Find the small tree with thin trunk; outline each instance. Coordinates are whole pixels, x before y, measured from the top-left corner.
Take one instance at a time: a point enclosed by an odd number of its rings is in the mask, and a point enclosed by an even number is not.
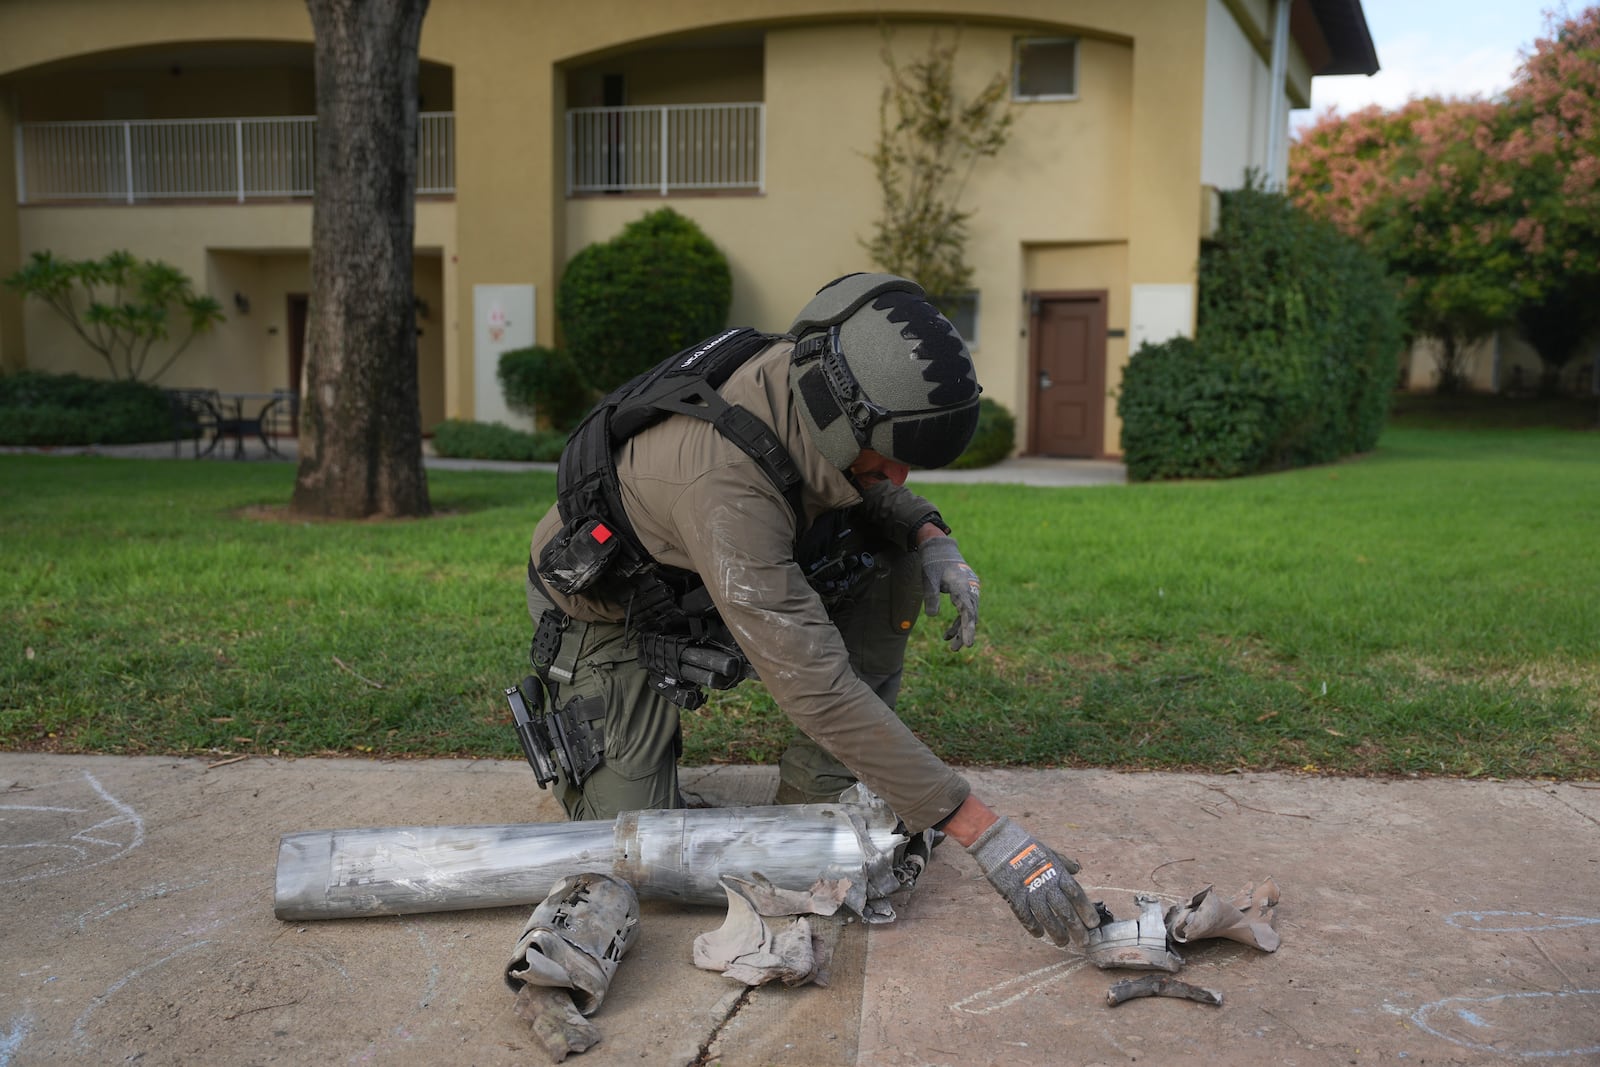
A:
[[[426,515],[431,511],[423,462],[413,290],[414,191],[417,150],[418,44],[428,0],[307,0],[314,31],[317,109],[316,164],[311,263],[312,286],[300,431],[301,457],[290,508],[296,514],[338,518]]]
[[[211,297],[195,293],[190,278],[179,269],[159,260],[139,260],[127,251],[115,251],[98,260],[63,260],[46,251],[37,251],[22,269],[4,279],[5,286],[41,301],[61,316],[87,345],[103,358],[112,378],[155,383],[198,335],[205,333],[224,318],[219,304]],[[146,375],[147,368],[157,344],[172,341],[174,322],[183,332],[166,359]]]
[[[973,212],[959,206],[965,187],[978,161],[998,154],[1009,138],[1012,116],[1005,103],[1008,81],[1005,72],[997,73],[976,95],[965,99],[957,92],[955,71],[958,42],[944,43],[936,33],[925,54],[903,65],[896,57],[886,28],[881,53],[889,77],[879,101],[880,136],[870,157],[882,195],[883,210],[870,239],[861,243],[882,269],[917,281],[936,300],[957,297],[970,288],[973,271],[966,258],[967,226]]]

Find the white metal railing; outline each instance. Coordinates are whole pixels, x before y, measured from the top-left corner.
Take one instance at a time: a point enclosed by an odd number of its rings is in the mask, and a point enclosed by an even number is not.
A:
[[[751,189],[764,192],[764,104],[756,103],[578,108],[567,111],[567,195],[578,193],[652,190],[664,195],[679,189]]]
[[[314,194],[316,118],[308,116],[287,117],[35,123],[18,125],[15,130],[18,203],[49,201],[122,201],[128,203],[184,199],[306,198]],[[419,115],[417,194],[454,193],[453,113],[436,112]]]

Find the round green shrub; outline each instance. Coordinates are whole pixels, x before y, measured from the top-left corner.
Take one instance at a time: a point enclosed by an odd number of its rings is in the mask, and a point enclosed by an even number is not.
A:
[[[949,465],[950,469],[973,469],[991,466],[1009,457],[1015,445],[1015,417],[997,401],[985,396],[980,399],[978,423],[973,439],[965,451]]]
[[[156,386],[142,382],[92,379],[73,374],[57,375],[34,371],[22,371],[0,378],[0,444],[24,446],[59,446],[144,443],[171,439],[172,425],[166,394]]]
[[[575,362],[566,351],[536,346],[505,351],[498,360],[497,377],[505,400],[512,410],[535,417],[539,423],[557,431],[568,432],[577,425],[598,397],[584,381]]]
[[[687,346],[724,328],[731,302],[732,278],[726,258],[692,220],[664,207],[629,224],[612,240],[587,246],[568,263],[556,296],[556,309],[566,346],[587,384],[603,394]]]
[[[1380,262],[1355,241],[1294,207],[1285,196],[1250,186],[1223,194],[1223,212],[1217,236],[1202,247],[1198,276],[1198,327],[1195,338],[1142,346],[1129,361],[1118,395],[1124,457],[1130,479],[1236,476],[1321,463],[1373,448],[1386,415],[1401,342],[1396,296]]]

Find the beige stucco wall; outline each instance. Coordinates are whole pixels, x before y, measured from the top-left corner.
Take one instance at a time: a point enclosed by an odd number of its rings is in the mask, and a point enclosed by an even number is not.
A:
[[[569,107],[601,106],[604,75],[620,75],[624,81],[627,106],[748,102],[762,100],[763,72],[763,50],[758,44],[698,47],[680,46],[623,53],[570,70],[567,79],[567,103]]]
[[[1459,359],[1468,390],[1479,392],[1499,392],[1514,388],[1519,380],[1523,389],[1533,389],[1539,384],[1543,366],[1537,353],[1515,330],[1507,329],[1466,345]],[[1438,382],[1438,355],[1442,350],[1442,343],[1433,338],[1422,338],[1413,344],[1404,357],[1405,385],[1408,390],[1422,392],[1435,390]]]
[[[617,233],[627,222],[664,203],[695,220],[728,256],[735,277],[731,322],[782,331],[817,286],[843,273],[873,268],[862,247],[878,215],[881,196],[868,156],[880,135],[875,100],[884,78],[882,31],[871,23],[772,30],[766,38],[767,184],[766,196],[592,197],[567,203],[565,257]],[[999,157],[981,163],[972,174],[963,203],[976,211],[970,225],[969,258],[974,267],[983,330],[975,351],[986,392],[1019,416],[1024,441],[1027,414],[1023,244],[1030,242],[1116,242],[1124,251],[1118,277],[1101,277],[1083,288],[1117,289],[1117,303],[1127,308],[1126,248],[1130,229],[1129,168],[1133,58],[1127,43],[1090,38],[1080,42],[1078,100],[1015,103],[1012,139]],[[1008,76],[1016,28],[966,26],[959,35],[959,90],[971,96],[996,74]],[[949,25],[899,24],[889,42],[901,64],[925,54],[935,35],[946,43],[956,39]]]
[[[116,249],[129,249],[141,258],[166,261],[186,273],[199,291],[220,302],[226,319],[186,348],[159,381],[167,387],[191,386],[255,392],[289,387],[287,303],[290,294],[308,292],[311,207],[307,204],[244,205],[100,206],[30,206],[17,213],[21,255],[47,250],[64,259],[96,259]],[[425,426],[444,418],[446,366],[454,357],[454,314],[446,315],[444,262],[454,249],[454,204],[426,201],[417,205],[417,292],[430,306],[430,319],[419,324],[419,370]],[[31,366],[98,376],[106,373],[105,363],[58,315],[39,301],[28,301],[22,309]],[[172,349],[157,345],[146,364],[147,376],[162,364]],[[234,295],[245,298],[250,310],[241,313]]]
[[[456,203],[419,205],[418,248],[437,255],[440,298],[422,340],[440,345],[440,406],[445,414],[471,417],[473,393],[471,295],[475,284],[526,283],[537,288],[539,343],[555,341],[554,288],[568,255],[657,203],[625,199],[566,201],[563,111],[597,92],[598,76],[620,63],[635,104],[759,98],[767,103],[767,190],[762,196],[672,197],[672,205],[698,219],[734,262],[736,320],[780,328],[820,281],[866,265],[858,241],[870,228],[877,196],[864,153],[876,136],[880,20],[895,24],[897,48],[914,55],[933,23],[962,24],[961,76],[970,86],[1009,66],[1013,36],[1030,33],[1081,37],[1079,100],[1018,105],[1014,137],[1003,158],[980,166],[966,200],[975,211],[970,248],[982,300],[979,364],[988,391],[1022,415],[1026,411],[1024,292],[1037,284],[1025,248],[1117,246],[1116,268],[1079,256],[1071,270],[1104,269],[1113,312],[1127,307],[1129,289],[1193,286],[1200,222],[1208,34],[1217,32],[1212,0],[882,0],[868,14],[840,0],[659,0],[576,6],[561,0],[434,0],[424,24],[421,50],[429,109],[445,96],[456,115]],[[98,54],[130,55],[231,44],[310,45],[310,21],[302,0],[10,0],[0,6],[0,93],[58,85],[51,108],[111,109],[278,112],[303,110],[307,83],[288,72],[277,89],[218,80],[197,104],[183,105],[171,86],[214,77],[203,63],[175,75],[156,62],[131,81],[107,76]],[[15,245],[102,254],[110,241],[177,263],[198,280],[260,285],[268,294],[251,306],[278,307],[286,281],[256,257],[305,248],[304,205],[219,207],[24,208],[16,224]],[[263,318],[254,313],[186,355],[182,373],[213,363],[242,378],[270,376],[283,361]],[[1223,0],[1257,51],[1265,0]],[[28,346],[54,346],[51,331],[31,309],[26,318]],[[268,369],[234,368],[232,353],[252,351]],[[1289,82],[1299,91],[1305,63],[1294,55]],[[0,147],[0,172],[12,167],[8,137]],[[0,222],[0,265],[8,254],[6,222]],[[1114,412],[1108,407],[1108,449],[1115,448]],[[73,89],[68,74],[99,71]]]

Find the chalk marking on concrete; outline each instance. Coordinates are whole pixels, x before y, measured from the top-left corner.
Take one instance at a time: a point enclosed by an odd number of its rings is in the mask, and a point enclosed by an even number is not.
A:
[[[90,1016],[101,1007],[113,996],[131,982],[177,958],[211,944],[211,940],[202,940],[182,946],[161,959],[134,969],[120,978],[105,990],[93,998],[74,1023],[72,1030],[73,1039],[76,1044],[83,1045],[86,1040],[85,1032]]]
[[[0,879],[0,885],[23,883],[67,873],[86,870],[119,859],[141,846],[145,837],[144,819],[134,809],[107,791],[89,771],[82,771],[83,777],[104,802],[119,813],[74,833],[64,842],[39,841],[14,844],[0,844],[0,850],[35,848],[58,848],[74,852],[80,862],[68,865],[54,866],[29,874]],[[74,841],[92,845],[120,849],[113,854],[87,861],[87,850],[70,843]],[[124,825],[132,827],[131,840],[110,839],[97,836],[97,832]],[[81,814],[87,809],[41,806],[10,806],[12,810],[49,811]]]
[[[962,999],[950,1005],[950,1009],[976,1015],[986,1015],[1003,1009],[1047,987],[1063,980],[1087,965],[1088,961],[1082,957],[1049,965],[1026,974],[1007,979]],[[976,1002],[1001,995],[1011,988],[1030,982],[1026,987],[989,1005],[981,1007],[970,1007]]]
[[[158,883],[143,890],[120,903],[94,914],[83,912],[74,919],[78,930],[83,931],[89,922],[96,922],[145,902],[164,898],[168,895],[209,884],[208,880],[203,879],[199,881],[178,885],[170,885],[166,883]]]
[[[0,1031],[0,1067],[9,1067],[16,1053],[32,1030],[33,1019],[31,1015],[23,1014],[12,1018],[4,1031]]]
[[[83,813],[86,809],[58,806],[8,805],[0,805],[0,810],[28,811],[39,812],[53,812],[79,814]]]
[[[1521,1051],[1506,1048],[1506,1041],[1480,1042],[1442,1032],[1429,1025],[1428,1018],[1437,1013],[1460,1019],[1477,1028],[1495,1030],[1494,1024],[1483,1019],[1471,1006],[1484,1006],[1504,1001],[1537,998],[1600,997],[1600,989],[1577,989],[1545,992],[1510,993],[1486,997],[1454,996],[1424,1005],[1411,1014],[1411,1022],[1426,1033],[1466,1048],[1525,1059],[1545,1059],[1600,1054],[1600,1044],[1568,1049],[1545,1049]]]
[[[1552,915],[1534,912],[1510,911],[1459,911],[1445,917],[1445,922],[1460,929],[1488,933],[1524,933],[1596,925],[1600,925],[1600,917]],[[1543,921],[1529,923],[1512,920],[1535,919]]]

